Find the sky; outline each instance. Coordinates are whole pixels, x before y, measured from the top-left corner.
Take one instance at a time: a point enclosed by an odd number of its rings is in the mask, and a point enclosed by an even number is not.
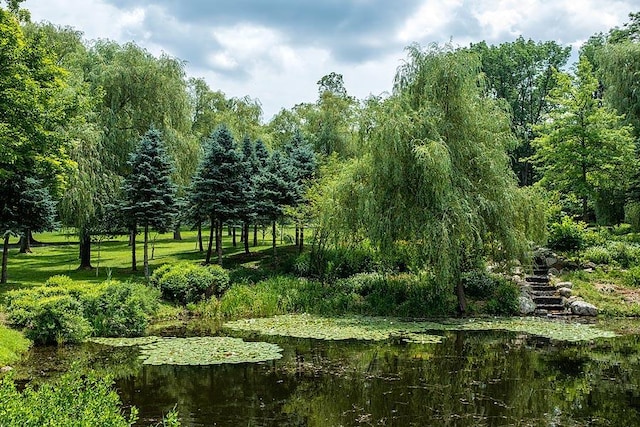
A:
[[[391,91],[394,73],[405,57],[404,48],[411,44],[450,43],[463,47],[483,40],[490,44],[513,41],[519,36],[536,41],[553,41],[573,47],[573,62],[579,46],[591,36],[627,22],[629,13],[640,11],[640,0],[235,0],[27,0],[21,5],[30,11],[33,22],[44,21],[81,30],[87,40],[108,39],[123,43],[132,41],[156,55],[164,53],[183,60],[189,77],[203,77],[213,90],[221,90],[229,97],[249,96],[260,100],[266,122],[282,108],[290,108],[301,102],[316,102],[318,95],[317,81],[331,72],[342,74],[347,92],[359,99]]]

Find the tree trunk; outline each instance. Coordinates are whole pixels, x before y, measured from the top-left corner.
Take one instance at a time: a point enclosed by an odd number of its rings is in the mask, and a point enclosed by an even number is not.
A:
[[[32,230],[29,229],[27,235],[28,233],[29,243],[30,246],[36,244],[40,244],[42,243],[38,241],[33,237],[33,233]]]
[[[465,297],[463,284],[461,280],[457,280],[456,291],[457,298],[458,302],[458,313],[462,316],[466,314],[466,299]]]
[[[589,221],[588,214],[588,199],[585,195],[582,199],[582,220],[586,223],[590,222]]]
[[[136,246],[136,242],[137,228],[135,227],[131,230],[130,243],[131,241],[132,259],[132,271],[137,271],[137,261]]]
[[[295,245],[298,246],[299,246],[300,231],[300,227],[296,224],[295,231]]]
[[[182,239],[180,226],[179,222],[174,229],[173,232],[173,240],[181,241]]]
[[[202,224],[200,221],[198,224],[197,236],[199,252],[203,252],[204,251],[203,247],[202,232]]]
[[[32,253],[31,246],[31,240],[29,237],[31,233],[32,232],[28,229],[27,229],[24,234],[25,235],[21,236],[19,241],[20,247],[19,253]]]
[[[149,276],[149,268],[148,245],[148,233],[149,229],[148,224],[145,224],[144,228],[144,232],[143,255],[143,266],[144,270],[145,278],[148,282]]]
[[[234,248],[237,247],[236,229],[236,228],[234,225],[232,228],[232,244]]]
[[[273,256],[275,260],[276,254],[276,246],[277,236],[276,221],[274,220],[272,224],[272,236]]]
[[[223,225],[221,221],[218,221],[218,225],[219,231],[216,236],[218,240],[216,243],[218,260],[218,265],[222,266],[222,239]]]
[[[299,246],[299,253],[303,253],[302,252],[304,248],[304,227],[302,226],[300,227]]]
[[[0,280],[0,284],[7,284],[7,266],[8,262],[9,242],[9,237],[10,237],[9,233],[6,233],[3,240],[3,245],[2,262]]]
[[[258,225],[256,224],[254,224],[253,235],[253,245],[254,247],[258,246]]]
[[[92,269],[91,260],[91,236],[88,230],[82,230],[80,238],[80,264],[79,269]]]
[[[214,231],[217,235],[217,226],[214,222],[214,220],[212,216],[211,218],[211,222],[209,239],[207,252],[205,262],[207,264],[209,264],[211,259],[213,243],[213,237]],[[217,241],[217,237],[216,235],[216,239]]]
[[[248,222],[244,222],[246,223],[243,223],[243,233],[242,231],[244,242],[244,248],[245,254],[249,254],[250,253],[249,246],[249,226]]]

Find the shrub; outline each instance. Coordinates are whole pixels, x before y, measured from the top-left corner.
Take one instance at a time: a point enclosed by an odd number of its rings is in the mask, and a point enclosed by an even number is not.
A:
[[[38,344],[67,343],[75,343],[80,342],[90,334],[91,328],[88,321],[83,315],[82,304],[70,295],[55,295],[43,297],[36,292],[22,291],[21,296],[13,295],[11,304],[8,308],[9,320],[14,325],[24,328],[24,335]]]
[[[89,320],[93,329],[93,335],[109,337],[130,337],[142,335],[148,325],[149,317],[158,310],[160,291],[138,283],[121,283],[117,281],[108,281],[102,287],[102,292],[83,301],[85,317]]]
[[[313,252],[308,255],[304,254],[293,263],[301,274],[305,270],[307,271],[306,276],[320,278],[326,281],[333,281],[337,279],[350,277],[355,274],[374,271],[375,269],[374,254],[369,250],[365,249],[343,248],[336,248]]]
[[[624,281],[627,286],[634,287],[640,287],[640,267],[633,267],[626,272],[624,277]]]
[[[229,275],[225,270],[218,266],[208,266],[204,267],[185,262],[182,262],[163,269],[157,275],[154,271],[154,279],[161,291],[163,298],[185,304],[192,302],[196,302],[214,295],[221,295],[229,286]]]
[[[584,222],[576,222],[567,216],[563,216],[560,222],[551,223],[548,241],[549,247],[556,250],[567,251],[580,249],[584,246],[586,225]]]
[[[497,315],[513,315],[517,313],[519,309],[519,297],[520,291],[517,284],[510,280],[501,278],[497,280],[497,285],[493,293],[493,295],[489,300],[486,307],[487,313]]]
[[[54,287],[60,287],[65,288],[74,286],[75,282],[69,276],[63,275],[55,275],[48,278],[45,283],[45,286]]]
[[[593,246],[588,248],[584,251],[582,255],[584,260],[598,264],[608,264],[612,262],[613,258],[611,254],[607,248],[603,246]]]
[[[491,296],[496,285],[496,281],[485,271],[475,270],[473,271],[463,273],[461,278],[465,292],[467,295],[478,298],[487,298]]]
[[[626,268],[640,263],[640,246],[624,242],[613,241],[608,243],[607,248],[613,258],[621,267]]]
[[[137,418],[137,409],[133,407],[128,418],[122,414],[121,403],[117,393],[112,389],[110,380],[101,378],[94,374],[82,375],[75,373],[65,374],[54,382],[41,384],[38,388],[28,385],[23,392],[19,392],[11,376],[0,379],[0,426],[89,426],[122,427],[133,425]]]

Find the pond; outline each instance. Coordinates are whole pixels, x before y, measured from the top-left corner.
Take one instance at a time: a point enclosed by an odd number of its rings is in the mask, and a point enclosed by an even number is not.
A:
[[[333,341],[229,331],[223,333],[243,337],[247,342],[260,341],[274,344],[281,349],[281,358],[259,362],[203,365],[146,365],[138,347],[114,347],[91,343],[78,347],[33,349],[24,364],[16,369],[18,376],[34,378],[72,368],[90,368],[115,376],[116,387],[125,405],[136,405],[140,411],[140,425],[150,425],[175,406],[184,426],[575,426],[640,426],[640,336],[632,332],[613,338],[600,338],[576,342],[556,340],[522,332],[451,330],[433,331],[442,338],[439,342],[415,343],[396,337],[377,341],[347,340]],[[626,323],[626,329],[637,330],[638,324]],[[194,336],[193,328],[179,331]]]

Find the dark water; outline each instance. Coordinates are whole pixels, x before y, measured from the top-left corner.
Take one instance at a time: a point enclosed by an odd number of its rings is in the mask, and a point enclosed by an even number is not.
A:
[[[176,405],[184,426],[594,426],[640,426],[640,336],[634,335],[582,344],[559,343],[515,333],[489,332],[454,332],[445,334],[444,343],[423,345],[402,343],[334,342],[266,337],[259,338],[279,344],[284,350],[282,359],[258,364],[220,365],[204,367],[141,365],[135,349],[115,349],[94,345],[71,349],[38,349],[31,354],[31,363],[19,369],[22,375],[35,377],[51,370],[66,370],[72,364],[114,374],[118,391],[126,405],[136,405],[140,411],[140,425],[150,425]]]

